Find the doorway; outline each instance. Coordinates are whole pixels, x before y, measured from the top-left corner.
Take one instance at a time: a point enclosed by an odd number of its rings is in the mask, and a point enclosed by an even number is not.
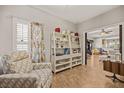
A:
[[[99,30],[92,31],[85,33],[85,65],[86,65],[90,62],[94,62],[94,59],[97,59],[99,63],[100,62],[103,62],[103,60],[108,60],[106,59],[115,60],[121,61],[122,59],[122,25],[115,25],[117,26],[113,26],[102,29],[97,29]]]

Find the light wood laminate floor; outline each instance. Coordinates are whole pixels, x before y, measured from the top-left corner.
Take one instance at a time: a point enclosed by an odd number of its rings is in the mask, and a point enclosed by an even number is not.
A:
[[[106,75],[104,74],[111,75],[113,74],[103,71],[103,63],[101,62],[99,62],[99,56],[97,55],[95,55],[91,57],[92,58],[88,60],[88,62],[87,66],[83,65],[78,66],[71,69],[66,70],[55,74],[54,73],[53,80],[52,88],[103,88],[105,87],[110,88],[119,87],[123,88],[124,87],[124,83],[121,83],[117,81],[116,82],[112,82],[112,80],[104,76]],[[124,77],[122,77],[120,78],[124,80]]]

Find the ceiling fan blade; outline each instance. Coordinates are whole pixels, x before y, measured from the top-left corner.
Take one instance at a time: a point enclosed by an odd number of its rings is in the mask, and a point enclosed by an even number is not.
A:
[[[109,31],[107,32],[114,32],[111,30]]]
[[[108,34],[114,31],[107,31],[104,33]]]

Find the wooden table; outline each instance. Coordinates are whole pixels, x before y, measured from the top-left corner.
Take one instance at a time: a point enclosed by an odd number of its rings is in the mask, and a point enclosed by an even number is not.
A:
[[[106,60],[108,61],[103,61],[103,69],[106,71],[113,73],[113,76],[111,76],[105,75],[108,77],[113,79],[114,82],[115,80],[115,79],[123,83],[124,83],[124,81],[123,81],[118,78],[117,78],[116,74],[123,76],[124,76],[124,63],[122,63],[118,61],[114,61]]]

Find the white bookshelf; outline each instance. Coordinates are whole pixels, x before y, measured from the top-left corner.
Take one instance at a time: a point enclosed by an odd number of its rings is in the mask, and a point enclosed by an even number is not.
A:
[[[79,42],[81,41],[76,41],[74,40],[78,38],[80,40],[79,36],[75,36],[73,35],[69,32],[61,33],[63,32],[53,32],[52,35],[51,41],[52,39],[51,46],[51,58],[53,71],[54,73],[62,71],[66,69],[68,69],[78,65],[82,64],[82,60],[81,49],[80,43]]]
[[[71,43],[71,60],[72,66],[71,64],[72,67],[82,64],[82,58],[81,47],[80,40],[80,36],[75,36],[72,34],[70,34],[70,37],[71,41],[70,39]],[[76,39],[78,40],[75,40]]]

